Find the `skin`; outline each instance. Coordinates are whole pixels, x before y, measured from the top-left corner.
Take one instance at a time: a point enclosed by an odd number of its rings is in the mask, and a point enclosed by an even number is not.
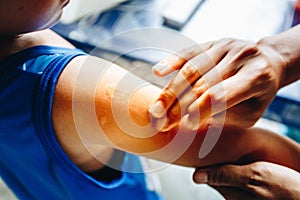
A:
[[[190,129],[197,129],[203,120],[213,117],[215,119],[221,121],[223,116],[226,114],[225,123],[243,127],[250,127],[260,118],[267,107],[274,98],[277,91],[281,88],[299,79],[300,77],[300,41],[294,39],[300,37],[300,25],[299,25],[285,32],[274,36],[263,38],[256,43],[238,40],[233,38],[223,39],[202,44],[186,49],[176,55],[161,61],[153,69],[154,73],[159,76],[164,76],[176,70],[179,70],[178,74],[173,78],[153,104],[154,105],[150,110],[152,117],[170,122],[165,125],[165,130],[169,129],[178,121],[182,120],[189,125]],[[193,88],[189,90],[185,90],[189,87]],[[200,111],[200,118],[198,115]]]
[[[42,35],[37,31],[40,31],[50,27],[55,24],[62,14],[63,8],[69,2],[66,0],[44,0],[40,1],[36,0],[29,1],[23,0],[13,0],[8,2],[6,1],[0,1],[0,43],[1,47],[0,52],[0,60],[1,60],[10,55],[17,52],[30,47],[42,44],[54,45],[61,46],[65,46],[74,48],[71,44],[52,33],[48,31],[44,31]]]
[[[300,149],[299,145],[286,138],[258,129],[242,129],[214,124],[213,128],[208,127],[209,124],[203,124],[199,130],[193,132],[178,124],[168,132],[160,132],[152,127],[148,111],[149,106],[160,93],[160,89],[127,72],[118,66],[94,57],[76,57],[69,65],[60,76],[55,93],[53,108],[53,123],[57,137],[65,150],[75,162],[85,170],[91,170],[102,165],[96,164],[98,160],[102,160],[103,146],[109,146],[133,153],[171,163],[193,167],[205,166],[222,163],[242,162],[261,159],[283,164],[287,164],[298,170],[300,163],[298,155]],[[210,153],[205,158],[199,158],[198,154],[203,141],[209,129],[221,133],[219,140]],[[179,133],[183,136],[178,143],[170,144]],[[82,77],[87,77],[91,80],[95,79],[99,84],[95,87],[94,81],[81,80]],[[126,77],[130,79],[130,86],[121,83]],[[184,148],[176,158],[177,149]],[[170,145],[168,151],[163,151],[163,147]],[[191,138],[191,144],[185,146]],[[87,160],[81,161],[82,157]],[[89,162],[94,158],[94,162]]]
[[[0,1],[0,6],[2,11],[4,11],[0,13],[0,22],[1,26],[0,31],[2,36],[13,36],[18,35],[21,33],[25,33],[34,31],[41,30],[48,28],[55,24],[59,19],[61,17],[64,6],[68,3],[68,0],[33,0],[29,1],[23,0],[11,0],[9,3],[5,1]]]
[[[164,76],[176,70],[180,71],[170,82],[149,109],[152,117],[158,121],[166,122],[163,130],[170,130],[179,120],[191,130],[197,129],[203,120],[210,118],[241,127],[250,127],[259,119],[279,89],[299,79],[300,75],[300,42],[294,39],[300,37],[300,24],[285,32],[271,37],[263,38],[256,43],[237,40],[233,38],[220,40],[198,45],[184,50],[175,56],[163,60],[153,67],[153,72],[159,76]],[[206,183],[218,190],[227,199],[261,199],[299,199],[300,193],[299,185],[300,175],[298,171],[268,162],[255,162],[245,165],[220,165],[209,168],[196,170],[194,177],[195,183]],[[192,86],[191,90],[185,89]],[[199,110],[202,115],[198,116]]]
[[[178,121],[171,130],[161,132],[152,127],[152,122],[148,110],[153,101],[159,97],[161,90],[131,74],[120,67],[98,58],[90,56],[81,56],[75,58],[66,66],[58,80],[53,101],[52,117],[55,134],[62,147],[73,162],[86,172],[97,170],[105,165],[116,148],[133,153],[168,162],[191,167],[200,167],[226,163],[238,163],[242,164],[260,160],[272,162],[286,166],[299,171],[300,165],[299,155],[300,151],[299,145],[286,138],[264,130],[252,128],[248,129],[224,126],[213,120],[203,122],[197,131],[192,131]],[[0,21],[1,33],[0,41],[1,45],[1,60],[9,55],[30,47],[40,45],[52,45],[73,48],[73,46],[54,33],[46,29],[58,20],[66,1],[51,0],[37,1],[12,0],[5,2],[0,2],[0,12],[2,16]],[[205,157],[199,158],[199,151],[207,134],[207,130],[212,130],[214,134],[220,132],[220,137],[212,150]],[[161,150],[169,144],[167,151]],[[180,136],[179,141],[175,139],[178,134]],[[126,78],[131,78],[125,84]]]
[[[268,200],[277,199],[283,199],[292,200],[299,199],[300,195],[299,185],[300,183],[300,173],[289,168],[272,163],[260,161],[261,162],[255,162],[245,165],[227,165],[219,166],[198,170],[194,175],[194,181],[197,183],[203,183],[208,184],[220,192],[227,199],[239,199],[243,196],[243,199],[264,199]]]

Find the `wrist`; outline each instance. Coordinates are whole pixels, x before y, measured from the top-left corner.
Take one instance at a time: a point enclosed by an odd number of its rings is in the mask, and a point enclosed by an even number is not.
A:
[[[279,88],[287,85],[299,79],[300,77],[300,41],[295,38],[300,38],[300,25],[297,26],[286,31],[280,34],[268,37],[262,38],[257,44],[262,45],[268,47],[274,51],[278,57],[281,57],[283,64],[278,66],[280,67],[279,71],[281,72],[280,76],[281,76]]]
[[[265,55],[268,59],[270,63],[269,63],[272,67],[272,69],[274,77],[276,77],[277,81],[277,90],[278,90],[285,85],[286,85],[286,74],[289,63],[289,59],[284,50],[283,52],[280,46],[281,46],[281,42],[274,36],[270,37],[265,37],[258,41],[257,44],[263,55]]]

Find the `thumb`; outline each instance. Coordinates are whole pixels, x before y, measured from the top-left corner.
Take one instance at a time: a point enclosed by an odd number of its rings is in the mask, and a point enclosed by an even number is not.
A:
[[[212,186],[220,186],[239,187],[243,187],[248,181],[247,176],[246,178],[247,173],[246,173],[248,169],[246,168],[249,166],[227,165],[221,165],[223,166],[219,166],[196,170],[193,176],[194,182],[197,183],[208,184]]]

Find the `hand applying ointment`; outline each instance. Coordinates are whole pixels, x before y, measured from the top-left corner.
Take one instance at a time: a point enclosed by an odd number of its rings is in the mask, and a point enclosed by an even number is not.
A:
[[[167,130],[175,123],[179,121],[185,126],[191,129],[197,129],[205,120],[213,120],[222,123],[244,127],[250,127],[259,119],[280,88],[300,78],[300,71],[298,67],[300,58],[300,47],[290,40],[292,34],[294,39],[299,33],[300,26],[298,26],[282,34],[271,37],[264,38],[255,43],[233,39],[222,39],[217,41],[211,42],[185,49],[179,53],[158,63],[153,68],[153,72],[158,76],[164,76],[179,69],[179,71],[167,85],[157,99],[153,104],[162,106],[166,111],[167,123],[164,129]],[[164,110],[153,107],[148,110],[153,118],[158,118],[162,117],[162,113],[157,111]]]

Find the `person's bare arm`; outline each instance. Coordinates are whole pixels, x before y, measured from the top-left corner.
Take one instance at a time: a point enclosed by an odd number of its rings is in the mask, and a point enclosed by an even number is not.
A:
[[[56,88],[53,109],[53,124],[58,139],[65,151],[76,164],[84,170],[88,171],[100,168],[109,158],[114,148],[167,162],[185,166],[196,167],[223,163],[248,162],[255,160],[265,160],[292,167],[300,171],[300,161],[299,157],[300,149],[298,145],[290,140],[259,129],[241,129],[230,127],[215,126],[211,128],[204,125],[197,131],[188,131],[178,125],[169,131],[165,132],[159,132],[152,127],[148,111],[149,106],[157,97],[162,90],[131,74],[118,66],[94,57],[77,57],[66,68],[60,77]],[[218,141],[214,146],[214,141],[211,141],[212,149],[203,159],[198,156],[206,134],[216,134],[213,140]],[[218,140],[218,132],[222,132]]]

